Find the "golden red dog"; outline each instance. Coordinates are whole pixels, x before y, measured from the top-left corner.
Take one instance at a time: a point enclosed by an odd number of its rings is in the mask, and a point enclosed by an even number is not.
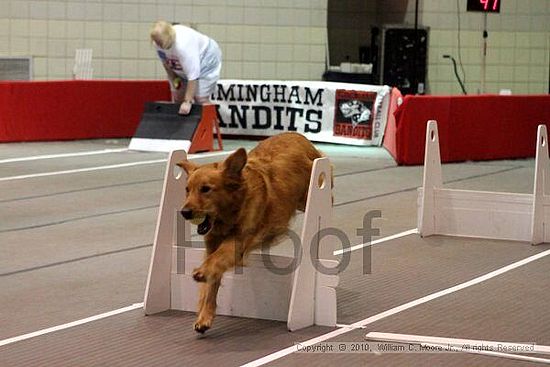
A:
[[[291,219],[297,210],[305,210],[311,172],[313,161],[323,156],[305,137],[297,133],[283,133],[260,142],[248,155],[243,147],[239,149],[222,162],[198,166],[188,161],[183,161],[178,164],[188,173],[187,190],[187,197],[181,211],[182,216],[198,225],[197,232],[205,236],[206,258],[200,267],[194,270],[193,276],[196,281],[202,282],[199,296],[198,315],[194,328],[197,332],[203,333],[211,327],[215,315],[217,294],[224,272],[242,263],[243,258],[252,250],[266,244],[273,244],[277,238],[285,234]]]

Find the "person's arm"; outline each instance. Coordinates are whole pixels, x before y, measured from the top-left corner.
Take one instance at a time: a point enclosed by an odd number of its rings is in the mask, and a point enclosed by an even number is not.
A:
[[[186,115],[190,112],[193,102],[193,100],[197,86],[197,80],[189,80],[187,83],[183,101],[180,107],[179,113],[182,114]]]
[[[172,88],[174,89],[178,89],[174,81],[177,79],[175,78],[179,78],[175,72],[168,67],[164,61],[162,64],[164,68],[165,69],[170,83]]]
[[[167,74],[173,103],[181,103],[185,99],[184,95],[185,91],[185,84],[178,75],[163,62],[163,66]]]

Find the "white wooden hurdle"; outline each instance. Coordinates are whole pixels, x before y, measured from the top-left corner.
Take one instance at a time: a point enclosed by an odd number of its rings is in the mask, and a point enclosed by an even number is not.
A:
[[[329,226],[332,208],[331,181],[331,167],[328,158],[320,158],[315,160],[312,170],[301,238],[301,259],[296,260],[294,256],[251,253],[245,266],[239,272],[230,270],[224,275],[218,295],[217,314],[283,321],[287,321],[288,329],[292,331],[313,325],[336,326],[336,287],[339,279],[338,275],[321,274],[312,263],[317,259],[311,259],[310,247],[320,230]],[[144,301],[144,312],[148,315],[171,309],[196,312],[198,300],[198,285],[192,278],[192,270],[199,266],[204,258],[204,248],[184,246],[191,238],[190,226],[180,215],[181,205],[185,199],[186,173],[175,164],[187,158],[184,150],[171,152],[167,166]],[[295,270],[281,275],[266,267],[267,262],[280,269],[288,266],[294,261],[298,261]],[[319,259],[320,263],[327,268],[334,268],[338,261]]]
[[[533,194],[508,193],[447,189],[443,188],[442,174],[437,123],[432,120],[427,122],[423,186],[418,191],[418,227],[420,235],[424,237],[436,234],[454,236],[523,241],[539,244],[550,240],[550,197],[548,196],[550,183],[550,163],[546,125],[538,125],[535,177]]]

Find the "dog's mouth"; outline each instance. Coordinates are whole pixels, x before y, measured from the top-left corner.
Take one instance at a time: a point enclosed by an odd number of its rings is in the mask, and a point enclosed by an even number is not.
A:
[[[197,233],[201,235],[204,235],[208,233],[212,227],[211,221],[209,215],[205,215],[197,217],[196,217],[190,220],[192,224],[197,225]]]

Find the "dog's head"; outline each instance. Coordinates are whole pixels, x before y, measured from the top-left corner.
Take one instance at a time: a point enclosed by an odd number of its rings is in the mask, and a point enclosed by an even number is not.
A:
[[[198,225],[197,232],[202,235],[206,235],[213,228],[215,221],[224,222],[235,220],[234,216],[242,202],[242,171],[247,161],[247,152],[241,147],[222,162],[203,165],[196,165],[186,160],[177,164],[187,172],[188,177],[186,190],[187,196],[181,211],[182,216],[194,224]]]

